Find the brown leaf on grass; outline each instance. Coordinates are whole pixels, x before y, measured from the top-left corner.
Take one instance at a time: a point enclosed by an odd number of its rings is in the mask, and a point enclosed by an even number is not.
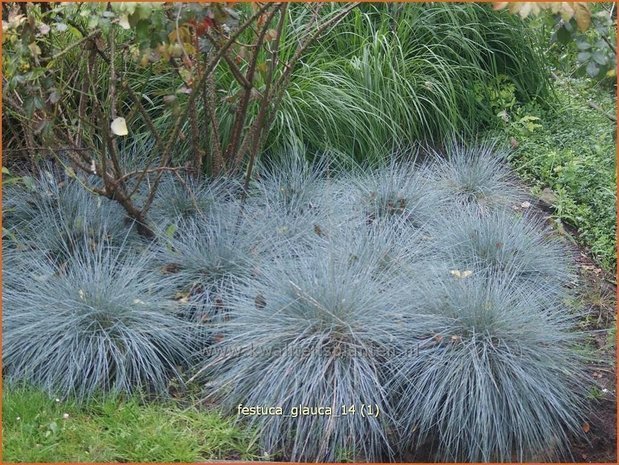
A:
[[[255,304],[256,308],[260,310],[265,308],[267,303],[266,300],[263,295],[259,294],[255,297]]]

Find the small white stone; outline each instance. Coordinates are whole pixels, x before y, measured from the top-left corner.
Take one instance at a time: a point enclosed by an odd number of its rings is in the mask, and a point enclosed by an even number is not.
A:
[[[69,414],[68,413],[64,413],[63,415],[63,419],[67,419],[69,418]]]
[[[16,416],[16,421],[20,421],[21,419],[22,418],[18,416],[17,418]]]

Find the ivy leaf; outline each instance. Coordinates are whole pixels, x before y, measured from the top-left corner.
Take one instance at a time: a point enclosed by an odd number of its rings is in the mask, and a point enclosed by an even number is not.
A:
[[[576,42],[577,48],[580,50],[587,50],[591,48],[591,46],[587,40],[585,39],[577,39]]]

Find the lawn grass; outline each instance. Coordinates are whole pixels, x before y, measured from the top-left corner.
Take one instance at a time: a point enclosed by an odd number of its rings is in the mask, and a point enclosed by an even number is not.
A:
[[[545,111],[533,106],[526,106],[519,109],[507,125],[507,133],[516,147],[511,159],[512,164],[524,181],[532,187],[534,194],[543,194],[545,188],[552,191],[550,203],[554,206],[556,218],[578,229],[577,241],[589,251],[594,260],[606,270],[614,273],[616,266],[616,173],[615,137],[616,124],[604,114],[615,115],[616,102],[613,92],[589,80],[560,77],[556,83],[556,102],[552,111]],[[591,108],[588,102],[596,104],[598,109]],[[546,190],[545,197],[550,193]]]
[[[214,412],[201,410],[193,407],[185,408],[171,402],[144,404],[134,399],[124,400],[105,398],[94,400],[82,406],[70,401],[57,400],[38,390],[31,388],[11,388],[4,386],[3,391],[2,419],[3,427],[2,462],[194,462],[217,459],[257,459],[254,434],[234,425],[233,419],[225,418]]]

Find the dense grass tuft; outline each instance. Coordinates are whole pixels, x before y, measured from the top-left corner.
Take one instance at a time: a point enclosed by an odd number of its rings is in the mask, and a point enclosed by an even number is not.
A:
[[[403,319],[406,312],[396,293],[387,294],[382,291],[397,267],[383,268],[377,273],[384,257],[381,248],[360,247],[362,241],[345,247],[339,242],[321,249],[316,255],[289,260],[282,259],[270,264],[269,271],[256,279],[245,280],[231,307],[230,320],[217,328],[222,341],[212,347],[211,356],[203,370],[215,387],[210,395],[235,414],[238,404],[282,407],[284,416],[256,416],[247,418],[260,432],[261,444],[269,454],[296,460],[335,461],[343,451],[354,458],[373,460],[389,455],[388,426],[394,414],[387,401],[384,366],[397,346],[397,319]],[[381,413],[378,418],[355,415],[342,416],[342,405],[361,407],[361,403],[377,405]],[[291,416],[292,409],[299,406],[319,406],[333,408],[332,416]]]
[[[179,376],[176,368],[189,360],[195,336],[191,326],[174,316],[169,296],[173,289],[169,281],[149,271],[150,265],[147,258],[129,253],[124,249],[115,250],[85,246],[72,251],[68,260],[61,265],[34,255],[28,262],[28,268],[5,269],[10,286],[5,287],[3,294],[3,361],[4,375],[8,381],[27,381],[59,396],[73,396],[82,401],[98,391],[133,393],[144,391],[165,395],[169,377]]]
[[[60,261],[67,259],[74,249],[86,246],[92,248],[98,245],[119,246],[134,239],[131,222],[127,219],[121,207],[113,201],[88,192],[76,179],[58,179],[49,171],[44,171],[42,175],[27,187],[12,186],[4,192],[3,200],[8,210],[3,215],[5,226],[11,233],[8,238],[15,245],[42,252],[52,259]]]
[[[208,180],[200,183],[184,177],[165,177],[156,194],[150,213],[150,217],[154,226],[165,233],[167,228],[177,228],[186,220],[191,218],[206,217],[218,214],[221,209],[225,209],[227,204],[234,201],[239,189],[237,183],[231,179],[224,179]],[[167,232],[171,233],[172,229]]]
[[[264,254],[276,248],[276,242],[267,241],[265,234],[265,224],[248,220],[253,218],[244,214],[239,203],[230,203],[227,210],[209,216],[201,215],[185,220],[180,228],[171,236],[162,234],[156,247],[157,262],[171,277],[176,284],[178,300],[190,304],[184,313],[190,318],[205,321],[224,315],[232,285],[240,279],[259,272],[258,265]]]
[[[499,274],[514,275],[518,280],[518,285],[528,289],[545,287],[555,295],[566,294],[566,286],[574,277],[570,268],[570,253],[554,233],[544,226],[541,219],[528,215],[518,216],[508,211],[498,211],[482,214],[469,208],[442,218],[430,228],[432,234],[436,243],[435,248],[439,257],[453,269],[468,270],[490,276]]]
[[[415,227],[419,227],[425,224],[435,216],[441,209],[441,198],[431,182],[427,168],[415,165],[414,161],[394,159],[383,166],[373,169],[369,168],[362,170],[361,174],[351,178],[354,185],[353,208],[360,212],[361,216],[369,223],[396,217]]]
[[[506,164],[506,153],[500,151],[492,144],[486,144],[468,146],[457,144],[449,144],[444,153],[433,150],[429,151],[434,157],[434,163],[432,167],[433,177],[436,188],[440,190],[445,201],[456,208],[472,205],[484,211],[491,210],[496,208],[516,206],[524,200],[524,193],[518,188],[515,177]]]
[[[421,349],[412,357],[400,357],[395,364],[399,371],[396,381],[400,387],[394,390],[404,444],[425,451],[432,450],[435,460],[477,462],[544,460],[558,457],[565,459],[571,434],[582,434],[583,392],[581,362],[575,348],[580,336],[574,329],[574,316],[561,306],[543,304],[549,299],[538,299],[544,288],[524,293],[510,276],[494,275],[488,278],[473,275],[465,280],[450,276],[440,281],[433,280],[424,284],[418,311],[428,315],[433,327],[424,342],[410,341]]]

